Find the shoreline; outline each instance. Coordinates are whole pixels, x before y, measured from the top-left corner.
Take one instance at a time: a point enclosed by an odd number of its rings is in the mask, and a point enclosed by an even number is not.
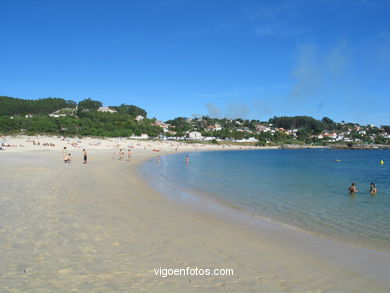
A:
[[[109,142],[118,141],[122,142],[126,141],[135,144],[153,144],[153,143],[161,145],[179,145],[184,146],[187,148],[197,148],[200,146],[204,148],[217,149],[221,148],[222,149],[226,148],[233,149],[316,149],[325,148],[337,150],[343,149],[344,150],[390,150],[390,145],[378,144],[357,144],[353,146],[349,146],[345,144],[304,145],[286,144],[282,144],[262,146],[258,146],[254,144],[243,143],[227,141],[221,141],[220,143],[214,144],[204,141],[180,140],[172,140],[146,139],[142,139],[122,137],[104,137],[82,136],[70,136],[64,138],[67,140],[78,141],[85,140],[90,141]],[[9,140],[16,142],[24,141],[27,139],[31,139],[57,141],[60,136],[56,135],[43,134],[29,135],[22,134],[14,134],[0,135],[0,142],[6,142]],[[10,144],[11,146],[7,148],[7,143],[5,149],[12,150],[19,147],[18,142],[16,145]]]
[[[349,246],[390,254],[390,248],[387,247],[371,245],[363,242],[356,242],[349,238],[344,238],[317,232],[310,230],[306,230],[303,228],[278,221],[245,209],[216,196],[189,186],[180,185],[178,182],[174,182],[166,178],[157,178],[156,174],[149,176],[145,173],[147,168],[151,167],[141,166],[154,159],[148,159],[137,167],[139,175],[142,179],[152,186],[160,193],[169,200],[177,201],[181,204],[186,205],[192,208],[201,210],[204,209],[211,214],[214,211],[223,211],[222,213],[233,219],[237,219],[238,218],[242,220],[246,218],[249,223],[258,220],[280,226],[296,232],[301,233],[322,239]],[[164,180],[164,183],[157,186],[156,181],[160,180]],[[162,156],[162,157],[176,155],[171,153]],[[198,201],[204,202],[205,206],[201,206]],[[189,152],[189,154],[195,153],[197,152]],[[213,150],[216,151],[225,151],[223,150]],[[229,152],[233,150],[225,150]],[[175,196],[171,194],[175,192]],[[228,215],[231,211],[232,215]]]
[[[26,291],[31,292],[75,291],[80,292],[131,292],[137,291],[158,292],[243,292],[247,291],[282,292],[322,291],[343,292],[387,292],[390,288],[387,273],[390,267],[390,258],[388,254],[334,243],[328,240],[317,239],[267,223],[256,227],[238,222],[228,217],[215,215],[171,201],[156,191],[137,175],[136,168],[152,157],[173,153],[169,151],[153,152],[135,148],[131,162],[112,161],[109,149],[90,151],[90,161],[87,166],[82,165],[81,152],[70,165],[63,164],[59,149],[50,151],[1,152],[0,180],[0,210],[3,214],[0,236],[5,241],[0,244],[2,289],[6,292]],[[181,268],[192,267],[233,268],[235,273],[230,277],[176,277],[160,278],[153,273],[154,268]]]

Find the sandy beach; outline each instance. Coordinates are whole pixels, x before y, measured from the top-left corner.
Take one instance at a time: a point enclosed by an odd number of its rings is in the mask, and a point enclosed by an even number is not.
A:
[[[245,215],[222,206],[202,207],[203,203],[193,206],[171,200],[153,189],[137,172],[137,167],[146,160],[182,151],[221,150],[221,146],[167,142],[133,141],[122,139],[114,139],[31,137],[3,137],[4,143],[11,145],[0,153],[0,292],[389,292],[390,254],[334,242]],[[187,268],[232,269],[235,274],[228,276],[161,276],[154,273],[159,269],[185,269]],[[112,152],[124,148],[126,158],[128,146],[132,150],[131,161],[112,160]],[[62,150],[65,145],[73,158],[71,164],[64,164]],[[82,148],[88,150],[88,164],[82,165]],[[243,147],[224,147],[224,149],[240,149]],[[42,146],[50,142],[56,146]]]

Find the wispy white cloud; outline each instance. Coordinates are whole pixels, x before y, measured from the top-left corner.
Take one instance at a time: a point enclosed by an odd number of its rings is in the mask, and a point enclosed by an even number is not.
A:
[[[209,117],[216,118],[222,118],[222,111],[216,105],[211,103],[208,103],[205,105],[207,109],[207,114]]]
[[[339,85],[341,80],[343,80],[348,74],[348,70],[350,63],[352,53],[345,41],[340,41],[327,50],[322,49],[321,53],[314,43],[301,44],[298,48],[297,63],[291,74],[294,81],[291,91],[291,97],[295,99],[305,99],[309,97],[313,97],[318,93],[326,91],[326,87]]]
[[[321,83],[321,75],[318,62],[317,50],[314,44],[305,44],[300,46],[299,50],[298,59],[298,63],[292,73],[293,77],[296,81],[292,89],[292,96],[296,98],[304,98],[311,95],[320,87]]]
[[[255,23],[255,34],[262,37],[274,36],[281,37],[295,37],[302,36],[313,33],[313,28],[302,25],[301,20],[314,15],[320,15],[332,12],[338,4],[331,1],[319,0],[314,2],[310,0],[295,0],[293,1],[274,1],[270,3],[263,3],[257,4],[250,9],[246,9],[243,13],[251,22]]]
[[[233,104],[229,104],[227,108],[226,118],[232,119],[239,118],[247,118],[247,116],[249,112],[249,106],[245,104],[241,103],[231,103]]]
[[[338,76],[338,75],[342,74],[347,67],[350,61],[350,57],[348,53],[348,50],[346,41],[340,41],[332,48],[328,56],[326,61],[329,72],[331,74],[334,76]]]
[[[250,109],[248,105],[244,103],[231,103],[226,106],[225,111],[213,103],[208,103],[205,105],[207,109],[207,114],[209,117],[216,118],[226,118],[230,119],[241,118],[246,118],[248,114]]]
[[[269,103],[264,99],[255,99],[245,102],[236,102],[227,104],[222,107],[218,106],[214,103],[209,103],[205,104],[207,111],[207,116],[214,118],[226,118],[230,119],[241,118],[246,119],[250,116],[255,117],[258,119],[264,118],[271,113],[271,109]]]

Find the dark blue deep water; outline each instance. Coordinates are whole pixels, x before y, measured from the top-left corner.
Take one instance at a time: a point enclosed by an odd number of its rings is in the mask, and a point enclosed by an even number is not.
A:
[[[319,149],[302,149],[300,150],[267,150],[199,152],[189,153],[190,160],[188,166],[185,163],[185,153],[162,157],[159,165],[154,159],[142,166],[142,171],[155,180],[163,179],[167,182],[192,190],[204,193],[222,202],[252,214],[293,227],[328,237],[384,250],[390,251],[390,150],[341,150]],[[357,184],[359,192],[353,195],[348,194],[347,188],[353,181]],[[369,183],[374,181],[379,191],[375,196],[369,195]],[[378,164],[382,159],[386,163],[383,165]]]

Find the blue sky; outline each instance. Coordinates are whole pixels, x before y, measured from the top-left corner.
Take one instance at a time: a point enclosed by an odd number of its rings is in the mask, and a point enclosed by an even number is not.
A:
[[[0,1],[0,66],[0,95],[28,98],[59,97],[78,101],[88,97],[100,100],[106,105],[133,104],[145,108],[150,116],[165,120],[179,116],[209,115],[215,117],[237,117],[266,120],[275,115],[308,115],[318,118],[327,116],[337,121],[343,120],[368,124],[390,124],[390,1],[351,1],[313,0],[292,1],[218,0],[70,1],[31,1]]]

